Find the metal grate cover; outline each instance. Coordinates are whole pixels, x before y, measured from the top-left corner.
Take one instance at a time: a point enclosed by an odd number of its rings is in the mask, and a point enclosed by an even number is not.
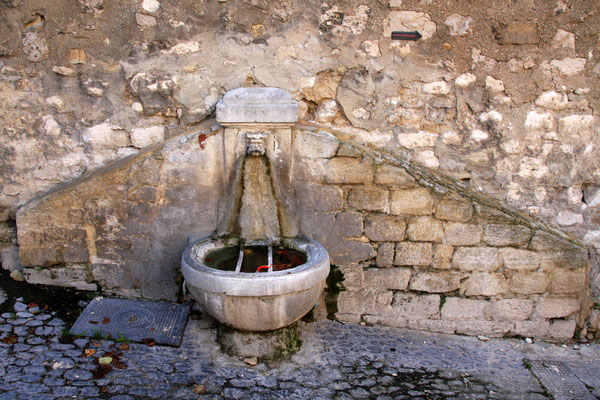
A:
[[[150,339],[157,344],[162,344],[176,346],[180,345],[190,308],[190,305],[159,302],[104,298],[99,297],[92,300],[79,317],[71,329],[71,333],[75,335],[94,336],[98,334],[103,336],[108,335],[115,339],[122,335],[133,342],[142,342]]]
[[[558,361],[536,360],[529,360],[533,374],[537,377],[540,382],[548,391],[554,400],[595,400],[596,398],[576,376],[565,363]]]

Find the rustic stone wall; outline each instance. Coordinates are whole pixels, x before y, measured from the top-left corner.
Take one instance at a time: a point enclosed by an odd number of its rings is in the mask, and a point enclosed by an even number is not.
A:
[[[488,198],[483,197],[410,164],[341,142],[330,132],[306,128],[299,131],[295,143],[300,161],[298,166],[297,191],[301,208],[301,230],[323,243],[329,251],[332,263],[338,266],[343,274],[345,291],[339,293],[337,318],[343,321],[372,323],[449,333],[495,336],[516,335],[552,339],[572,338],[577,325],[581,328],[591,306],[588,295],[589,265],[585,248],[577,241],[523,216]]]
[[[403,0],[264,1],[168,0],[89,0],[40,2],[31,0],[4,0],[0,2],[0,240],[3,269],[21,269],[15,222],[18,210],[30,202],[120,160],[190,131],[213,113],[217,100],[228,90],[251,84],[284,88],[300,103],[301,119],[344,132],[356,142],[376,148],[438,172],[581,239],[588,246],[591,263],[590,283],[595,298],[600,300],[600,171],[599,167],[600,17],[594,1],[495,0],[486,2]],[[391,41],[391,30],[417,30],[424,36],[417,42]],[[355,192],[347,204],[358,204],[369,193]],[[339,246],[370,252],[367,246],[345,242]],[[328,196],[335,197],[338,189],[331,188]]]

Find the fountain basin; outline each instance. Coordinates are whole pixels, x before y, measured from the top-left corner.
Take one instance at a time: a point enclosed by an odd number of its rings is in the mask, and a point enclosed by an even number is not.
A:
[[[321,244],[309,238],[299,237],[282,240],[282,246],[298,251],[306,256],[306,262],[295,267],[279,271],[249,273],[223,270],[209,266],[206,257],[220,249],[239,245],[239,239],[232,239],[207,237],[192,244],[182,254],[182,272],[189,292],[205,311],[224,324],[236,329],[246,331],[271,331],[290,325],[306,314],[317,302],[329,273],[330,265],[328,253]]]

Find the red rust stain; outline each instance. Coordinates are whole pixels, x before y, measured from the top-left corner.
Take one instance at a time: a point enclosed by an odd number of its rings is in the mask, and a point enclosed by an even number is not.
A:
[[[198,137],[199,145],[202,150],[204,150],[206,146],[206,143],[207,135],[203,133],[201,133]]]

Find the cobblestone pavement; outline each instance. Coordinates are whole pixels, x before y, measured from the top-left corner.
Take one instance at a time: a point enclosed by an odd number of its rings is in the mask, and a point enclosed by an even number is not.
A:
[[[300,323],[303,347],[291,360],[272,365],[259,364],[252,366],[220,352],[215,340],[215,330],[212,321],[190,319],[180,348],[144,344],[125,344],[111,341],[76,338],[69,342],[59,338],[66,330],[65,323],[50,312],[16,301],[13,313],[3,313],[0,318],[0,399],[183,399],[307,399],[545,399],[551,397],[527,368],[523,358],[560,360],[566,363],[596,396],[600,396],[600,348],[596,345],[583,345],[579,348],[538,343],[528,344],[522,340],[499,340],[481,341],[476,338],[434,334],[380,327],[367,327],[330,322]]]

